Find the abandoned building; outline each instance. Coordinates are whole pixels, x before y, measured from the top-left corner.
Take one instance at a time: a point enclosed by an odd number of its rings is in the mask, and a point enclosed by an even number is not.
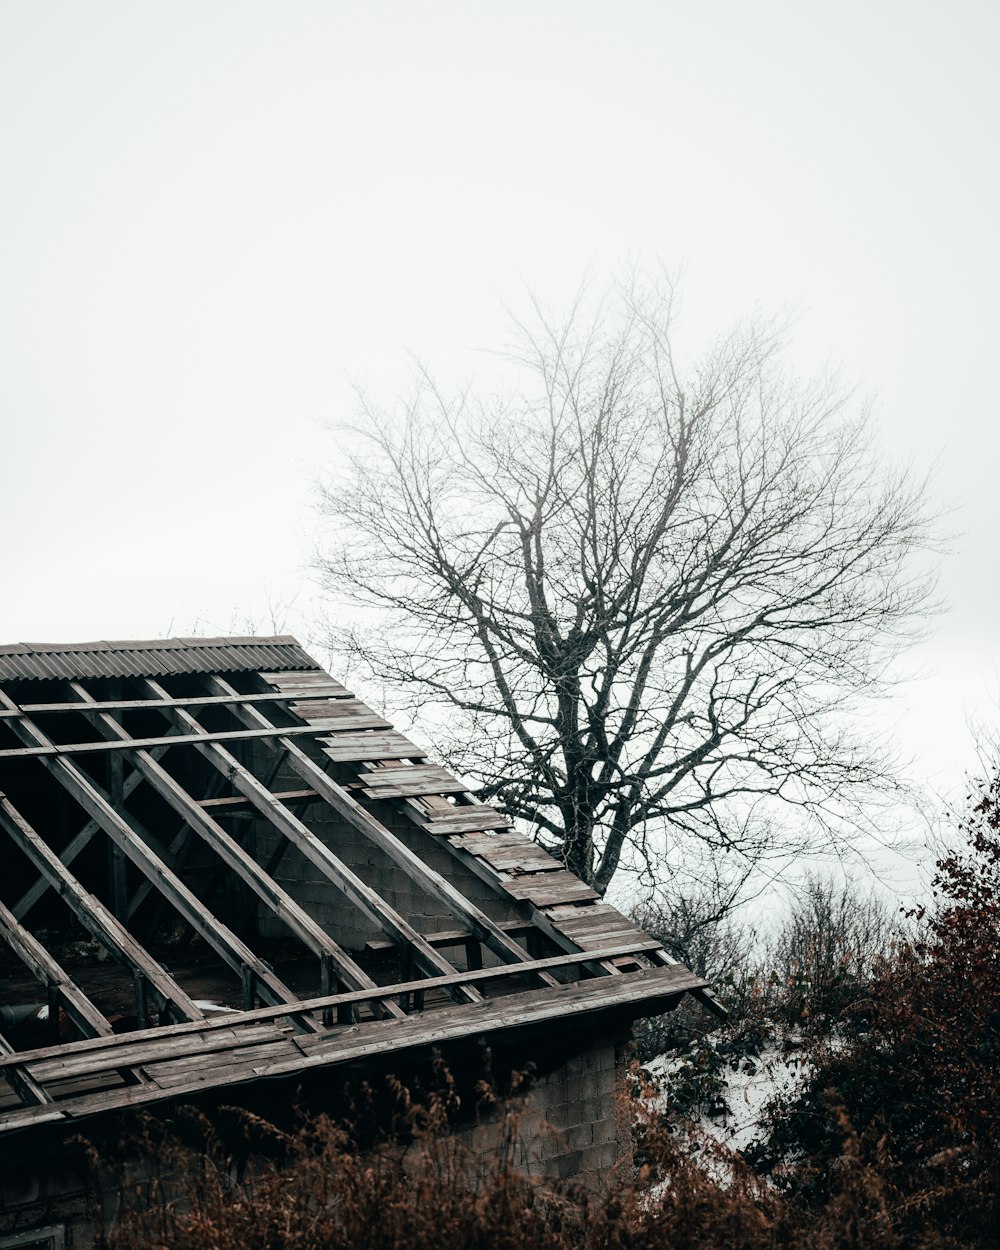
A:
[[[81,1156],[68,1144],[141,1107],[166,1114],[177,1105],[318,1106],[345,1080],[417,1072],[434,1052],[460,1069],[481,1061],[483,1046],[506,1071],[535,1065],[534,1107],[551,1127],[535,1144],[537,1166],[561,1177],[608,1169],[623,1150],[613,1088],[632,1021],[673,1008],[686,992],[712,1005],[706,985],[539,847],[324,671],[289,636],[0,647],[0,1172],[0,1248],[81,1245],[90,1239]]]

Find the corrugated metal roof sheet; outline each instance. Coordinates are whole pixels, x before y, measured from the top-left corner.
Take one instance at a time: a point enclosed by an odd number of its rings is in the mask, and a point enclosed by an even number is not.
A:
[[[102,641],[78,644],[19,643],[0,647],[0,681],[49,678],[78,679],[97,677],[159,676],[190,673],[253,671],[313,670],[320,667],[302,648],[294,637],[285,635],[270,637],[205,638],[177,638],[141,641]]]

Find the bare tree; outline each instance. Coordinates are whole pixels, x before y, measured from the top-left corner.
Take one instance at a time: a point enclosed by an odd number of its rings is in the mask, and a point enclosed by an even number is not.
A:
[[[803,383],[786,376],[773,329],[753,320],[716,343],[699,363],[682,371],[671,343],[671,290],[632,287],[616,292],[586,325],[579,310],[559,326],[542,316],[519,330],[514,390],[503,396],[445,395],[425,372],[403,411],[383,412],[365,403],[349,468],[323,488],[322,508],[332,525],[319,564],[336,610],[329,641],[356,674],[402,697],[450,764],[603,893],[619,867],[655,872],[665,856],[731,852],[737,879],[748,865],[854,839],[866,805],[893,777],[870,733],[852,731],[852,713],[885,684],[889,661],[909,636],[932,591],[927,562],[911,559],[932,540],[923,484],[879,464],[866,435],[867,413],[849,413],[849,398],[831,381]]]

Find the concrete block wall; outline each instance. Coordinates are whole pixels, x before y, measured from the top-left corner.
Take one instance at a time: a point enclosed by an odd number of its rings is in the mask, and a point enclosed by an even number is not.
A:
[[[609,1170],[628,1156],[630,1141],[630,1123],[620,1096],[626,1038],[597,1038],[590,1047],[568,1059],[564,1065],[536,1081],[519,1112],[517,1144],[512,1162],[528,1174],[555,1179],[571,1179],[597,1186],[606,1178]],[[483,1168],[489,1169],[502,1136],[502,1112],[498,1112],[474,1128],[463,1130],[460,1137]]]
[[[423,934],[462,927],[449,910],[419,886],[381,850],[326,805],[318,802],[307,808],[301,820],[376,893]],[[345,949],[361,950],[367,941],[384,937],[383,931],[353,904],[292,846],[288,848],[273,876]],[[371,812],[425,862],[448,880],[456,889],[494,920],[516,920],[521,916],[512,903],[451,856],[435,835],[425,832],[387,803],[373,805]],[[257,861],[266,863],[280,837],[263,821],[254,822]],[[260,933],[265,936],[282,936],[286,930],[265,908],[259,910]],[[272,783],[274,790],[303,788],[299,775],[284,769]]]

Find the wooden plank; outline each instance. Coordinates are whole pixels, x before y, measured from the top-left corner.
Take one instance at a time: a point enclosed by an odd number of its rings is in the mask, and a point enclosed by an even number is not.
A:
[[[476,939],[474,934],[469,929],[453,929],[426,934],[426,939],[431,945],[438,946],[456,945]],[[504,932],[513,935],[530,933],[535,928],[531,922],[517,921],[503,921],[498,923]],[[365,942],[365,950],[374,954],[394,950],[396,945],[392,942],[375,939]]]
[[[230,1050],[267,1040],[285,1040],[289,1035],[287,1028],[281,1028],[272,1023],[263,1023],[237,1031],[231,1028],[228,1032],[221,1030],[210,1036],[155,1037],[129,1045],[127,1035],[120,1035],[123,1044],[112,1047],[113,1063],[109,1063],[109,1051],[95,1050],[74,1054],[63,1054],[54,1058],[28,1060],[24,1065],[26,1070],[38,1080],[44,1082],[81,1077],[123,1066],[141,1065],[183,1057],[197,1063],[207,1055],[220,1050]]]
[[[194,733],[198,750],[256,807],[258,811],[371,920],[394,940],[412,951],[419,964],[432,973],[449,973],[454,971],[451,965],[430,946],[405,918],[387,904],[351,870],[247,769],[226,750],[206,737],[200,742]],[[375,984],[350,960],[351,978],[357,987]],[[186,712],[177,709],[173,714],[188,729],[198,728],[198,723]],[[480,997],[474,990],[460,992],[464,1002]],[[145,687],[157,692],[157,683],[147,679]],[[342,950],[336,959],[341,963],[349,959]],[[394,1013],[402,1014],[401,1009],[392,1007]]]
[[[343,734],[366,731],[383,731],[391,728],[387,722],[373,714],[367,715],[337,717],[331,716],[323,717],[319,716],[301,717],[318,733],[335,733],[338,737]]]
[[[400,767],[360,773],[358,781],[361,794],[373,801],[402,797],[426,795],[441,795],[451,793],[467,793],[468,787],[454,778],[444,769],[435,765],[405,765]]]
[[[232,1074],[240,1075],[250,1068],[260,1065],[270,1066],[276,1063],[294,1063],[301,1059],[301,1053],[291,1040],[284,1038],[280,1041],[249,1047],[244,1051],[226,1052],[220,1055],[207,1056],[202,1064],[184,1059],[157,1063],[147,1070],[161,1088],[168,1091],[173,1086],[185,1085],[194,1078],[201,1083],[214,1084],[225,1083]]]
[[[31,1106],[50,1104],[54,1101],[52,1097],[37,1081],[30,1073],[26,1072],[20,1064],[15,1061],[6,1068],[4,1074],[8,1082],[23,1104]],[[16,1056],[16,1052],[4,1035],[0,1032],[0,1056]]]
[[[250,806],[249,801],[245,796],[240,795],[196,800],[200,808],[207,808],[246,807]],[[273,797],[282,801],[310,799],[319,797],[316,791],[309,789],[301,789],[297,790],[272,791]]]
[[[301,1000],[293,1007],[287,1005],[262,1008],[220,1018],[169,1026],[162,1028],[22,1052],[13,1059],[0,1056],[0,1070],[15,1064],[33,1066],[49,1060],[72,1061],[76,1054],[90,1053],[100,1057],[88,1070],[117,1067],[129,1060],[135,1063],[135,1046],[162,1045],[168,1038],[194,1049],[203,1044],[208,1033],[223,1032],[227,1046],[242,1027],[289,1016],[295,1011],[319,1012],[326,1008],[371,1002],[379,995],[397,997],[420,989],[429,990],[446,988],[446,982],[483,983],[531,974],[540,969],[560,969],[584,965],[595,958],[606,959],[642,953],[653,954],[660,946],[654,939],[646,938],[640,943],[608,948],[595,953],[583,952],[529,961],[527,966],[509,965],[453,973],[450,977],[428,978],[379,987],[375,990],[353,991],[333,995]],[[610,995],[617,981],[600,978],[597,984],[607,987]],[[467,1008],[463,1006],[447,1007],[446,1015]],[[698,986],[706,984],[701,978],[693,978]],[[295,1040],[301,1045],[306,1039],[299,1037]]]
[[[358,699],[341,698],[343,699],[291,703],[288,709],[290,713],[311,724],[328,723],[330,727],[337,730],[348,729],[357,730],[368,729],[391,730],[393,725]]]
[[[118,962],[145,978],[166,1004],[188,1019],[199,1019],[204,1015],[177,982],[151,956],[97,898],[90,894],[62,863],[54,852],[11,804],[6,795],[0,794],[0,822],[38,871],[43,874],[85,927]]]
[[[383,851],[414,881],[440,902],[452,915],[471,928],[478,938],[505,962],[523,962],[530,958],[524,950],[506,934],[481,910],[377,820],[290,740],[282,738],[279,742],[286,752],[290,766],[354,827]],[[268,722],[257,708],[246,707],[237,710],[243,721]],[[210,687],[224,693],[228,686],[223,679],[213,676],[208,679]],[[540,974],[546,985],[555,981],[549,974]]]
[[[448,804],[448,811],[441,808],[429,811],[422,807],[420,800],[408,799],[405,806],[418,824],[435,834],[444,834],[485,831],[491,829],[510,829],[511,819],[491,807],[475,804],[459,806]]]
[[[86,1037],[110,1036],[113,1028],[104,1016],[35,937],[20,925],[12,911],[0,902],[0,934],[14,952],[27,966],[40,983],[56,990],[71,1020]]]
[[[297,699],[303,703],[330,701],[331,695],[321,692],[311,693],[305,691],[300,694],[235,694],[231,696],[199,696],[181,697],[167,696],[163,699],[154,699],[95,701],[93,705],[96,710],[113,712],[152,709],[186,708],[212,706],[229,706],[239,703],[290,703]],[[77,710],[75,703],[57,702],[53,703],[22,704],[13,709],[0,710],[0,718],[11,718],[40,713],[46,714],[72,712]]]
[[[121,813],[115,811],[84,773],[70,761],[58,757],[42,759],[45,765],[91,817],[97,821],[144,875],[149,878],[182,916],[239,976],[252,971],[262,998],[272,1002],[295,1002],[295,997],[266,964],[216,917],[211,915],[196,896],[135,832]],[[44,744],[48,742],[43,732],[28,718],[11,723],[19,737]],[[146,956],[149,971],[141,969],[154,986],[153,976],[166,977],[165,970]],[[136,945],[130,935],[120,926],[121,931],[111,943],[120,947],[123,938]],[[82,887],[75,880],[66,897],[80,897]],[[0,688],[0,704],[8,704],[7,697]],[[54,855],[57,873],[66,871]],[[311,1029],[312,1023],[303,1022],[302,1027]],[[189,1014],[191,1008],[185,1006],[183,1014]]]
[[[426,752],[399,733],[380,732],[344,733],[319,739],[326,755],[334,762],[363,762],[376,760],[401,758],[418,759],[425,758]]]
[[[46,739],[47,745],[0,750],[0,758],[13,758],[36,757],[46,758],[82,754],[112,752],[128,749],[189,744],[199,739],[190,735],[172,735],[130,740],[128,745],[113,741],[56,744]],[[225,731],[205,731],[213,741],[222,742],[253,739],[273,739],[279,736],[308,736],[317,737],[327,732],[324,728],[309,726],[294,726],[283,729],[229,730]],[[30,723],[26,716],[19,721],[11,722],[15,728],[21,723]]]
[[[542,907],[575,900],[597,899],[599,897],[595,891],[574,874],[563,869],[559,871],[525,875],[514,878],[505,884],[508,893],[515,898],[528,900],[538,907]]]
[[[269,685],[275,688],[283,695],[289,695],[299,691],[305,694],[322,693],[324,697],[335,698],[354,698],[353,693],[322,670],[310,671],[282,671],[275,673],[262,672],[258,675]]]
[[[658,1012],[704,983],[685,969],[654,968],[598,981],[577,983],[430,1013],[403,1021],[369,1022],[338,1033],[298,1039],[298,1049],[309,1048],[310,1054],[299,1054],[275,1063],[258,1063],[235,1067],[224,1074],[213,1073],[167,1087],[151,1087],[147,1090],[116,1090],[64,1103],[57,1114],[52,1108],[25,1109],[14,1113],[1,1127],[19,1128],[61,1117],[73,1121],[108,1110],[121,1109],[271,1077],[283,1076],[417,1047],[425,1048],[463,1037],[491,1036],[514,1028],[535,1028],[584,1020],[595,1013],[610,1010],[629,1011],[649,1005]]]
[[[343,980],[352,988],[372,988],[375,983],[314,919],[219,825],[215,822],[165,769],[143,750],[129,752],[129,757],[148,782],[280,921],[313,952],[330,959]],[[102,732],[117,735],[124,741],[129,741],[127,731],[107,713],[95,712],[94,716]],[[240,768],[234,757],[218,747],[224,758],[222,771],[227,777],[233,767]],[[186,726],[197,727],[197,722],[183,709],[174,709],[172,713]],[[80,699],[87,700],[90,696],[80,683],[71,681],[70,686]],[[158,696],[162,690],[155,682],[149,681],[144,684]],[[79,705],[87,712],[88,706],[86,702]]]
[[[61,860],[67,867],[102,828],[96,820],[89,820],[60,853]],[[45,877],[40,879],[27,889],[11,910],[18,920],[23,920],[28,912],[50,887]],[[129,796],[143,778],[138,774],[134,773],[124,780],[122,791],[122,801]],[[153,758],[159,759],[167,748],[160,747],[151,752]]]
[[[512,830],[495,833],[491,833],[483,831],[451,835],[449,839],[454,847],[478,854],[485,848],[504,849],[519,848],[525,844],[536,845],[522,834]]]
[[[521,847],[489,848],[475,853],[499,871],[518,874],[549,873],[563,870],[563,865],[556,859],[525,838]]]

